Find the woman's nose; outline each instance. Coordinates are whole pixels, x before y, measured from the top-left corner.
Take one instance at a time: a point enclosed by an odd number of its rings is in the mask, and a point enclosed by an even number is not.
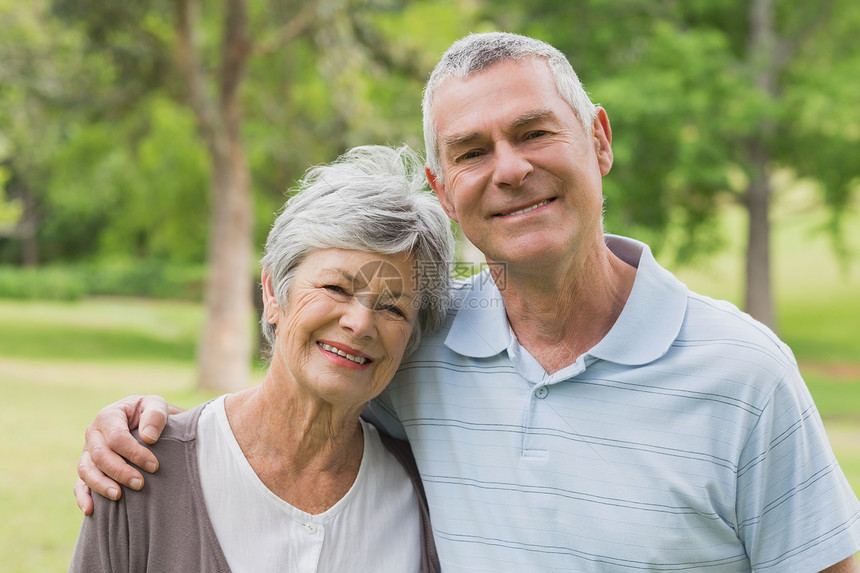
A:
[[[375,322],[375,315],[370,297],[357,294],[346,307],[340,319],[340,326],[350,331],[353,336],[357,338],[362,338],[374,336],[376,331]]]

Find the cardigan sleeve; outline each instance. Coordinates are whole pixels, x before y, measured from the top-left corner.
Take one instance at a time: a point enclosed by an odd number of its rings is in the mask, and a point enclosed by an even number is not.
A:
[[[84,516],[69,570],[70,573],[87,573],[95,571],[112,573],[129,571],[129,554],[128,519],[124,497],[115,503],[97,494],[93,496],[94,508],[92,515]]]

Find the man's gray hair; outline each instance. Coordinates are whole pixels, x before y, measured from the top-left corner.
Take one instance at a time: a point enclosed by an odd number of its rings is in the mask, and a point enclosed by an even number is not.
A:
[[[511,33],[493,32],[494,33],[471,34],[455,42],[443,55],[433,71],[425,87],[422,105],[425,150],[430,171],[437,177],[442,178],[436,127],[433,116],[433,99],[440,85],[449,78],[464,79],[487,68],[493,64],[502,61],[519,61],[526,58],[539,57],[545,59],[552,74],[558,93],[571,107],[578,117],[586,133],[590,133],[597,111],[568,60],[562,52],[543,41]]]
[[[275,297],[281,308],[286,308],[290,286],[298,265],[314,250],[332,248],[367,251],[387,255],[405,252],[415,257],[415,272],[402,280],[411,280],[418,293],[415,303],[418,309],[417,321],[406,350],[410,352],[418,346],[422,335],[434,332],[444,321],[451,283],[450,266],[453,250],[453,241],[448,218],[426,184],[421,157],[408,147],[364,146],[351,149],[332,163],[311,168],[297,185],[275,221],[267,239],[261,265],[270,274]],[[262,332],[270,347],[275,340],[275,326],[268,323],[264,315],[261,321]],[[271,359],[271,348],[264,353]]]

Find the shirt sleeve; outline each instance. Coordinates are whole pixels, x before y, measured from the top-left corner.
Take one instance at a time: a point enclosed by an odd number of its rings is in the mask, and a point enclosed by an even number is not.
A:
[[[852,555],[860,549],[860,504],[837,462],[827,439],[821,419],[806,386],[795,366],[779,382],[742,452],[737,474],[737,529],[755,571],[820,571]]]

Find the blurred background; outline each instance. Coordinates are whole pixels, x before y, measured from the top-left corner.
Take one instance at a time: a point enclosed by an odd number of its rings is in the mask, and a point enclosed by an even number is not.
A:
[[[776,331],[793,348],[849,482],[860,493],[860,42],[860,4],[851,0],[711,0],[423,0],[155,0],[129,3],[106,0],[0,0],[0,389],[4,398],[0,404],[0,560],[5,571],[65,571],[81,520],[71,492],[85,427],[102,406],[130,393],[161,393],[183,407],[261,380],[255,317],[260,246],[291,185],[313,164],[330,161],[351,146],[372,143],[422,147],[420,100],[424,80],[449,43],[470,32],[505,30],[538,37],[566,52],[593,100],[606,108],[612,124],[615,165],[605,180],[606,230],[649,242],[659,260],[697,291],[734,302]],[[461,239],[459,260],[475,261],[474,251]]]

